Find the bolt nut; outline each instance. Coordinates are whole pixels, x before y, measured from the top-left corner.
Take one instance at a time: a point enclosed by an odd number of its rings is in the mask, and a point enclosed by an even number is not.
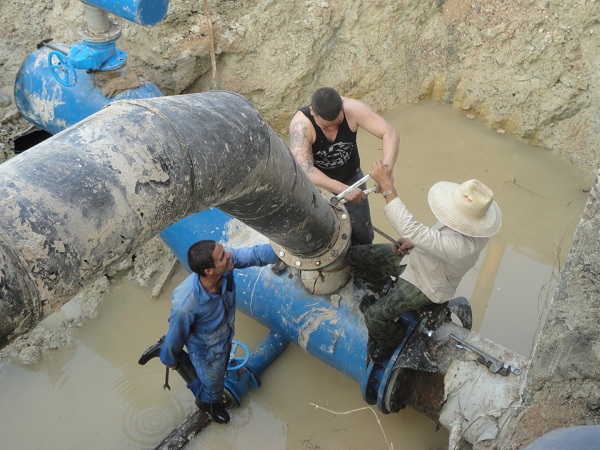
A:
[[[348,236],[346,233],[343,233],[341,236],[342,239],[345,240],[349,237]]]
[[[297,267],[301,266],[302,263],[300,261],[296,261],[295,264]]]
[[[341,217],[344,221],[345,220],[348,218],[347,214],[342,214]]]
[[[320,261],[316,261],[315,264],[316,266],[320,266],[321,262]]]
[[[280,251],[279,254],[280,258],[281,257],[285,256],[285,252],[284,251]]]

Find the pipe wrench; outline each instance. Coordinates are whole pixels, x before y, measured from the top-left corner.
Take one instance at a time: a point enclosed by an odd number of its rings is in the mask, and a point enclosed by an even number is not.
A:
[[[452,333],[448,336],[458,342],[457,347],[462,348],[466,348],[479,355],[477,361],[485,365],[493,373],[497,373],[503,376],[507,376],[511,373],[516,375],[520,374],[520,369],[513,367],[506,363],[495,358],[456,335]]]

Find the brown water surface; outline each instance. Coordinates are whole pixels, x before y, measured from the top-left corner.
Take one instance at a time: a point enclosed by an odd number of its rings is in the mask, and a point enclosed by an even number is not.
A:
[[[430,101],[391,110],[384,116],[401,132],[402,142],[395,174],[397,191],[419,221],[431,225],[435,221],[426,203],[428,188],[438,180],[462,181],[477,177],[493,189],[504,216],[504,225],[458,290],[472,301],[475,330],[516,352],[529,356],[540,320],[555,282],[556,268],[563,264],[587,194],[580,191],[591,186],[592,175],[544,150],[527,146],[510,136],[498,133],[449,106]],[[171,373],[171,391],[163,390],[164,368],[156,359],[141,367],[136,363],[142,351],[166,331],[171,291],[187,274],[180,268],[159,300],[150,300],[150,290],[125,279],[117,279],[95,318],[73,332],[73,341],[64,349],[44,352],[43,361],[33,367],[7,363],[0,366],[0,449],[130,449],[153,448],[194,408],[193,399],[178,376]],[[346,449],[447,449],[448,432],[409,408],[397,414],[385,415],[363,403],[358,384],[297,348],[291,347],[262,375],[262,387],[249,393],[241,407],[232,411],[232,422],[226,426],[212,424],[185,448],[194,449],[259,449],[263,450]],[[237,338],[254,348],[268,332],[265,328],[240,313],[237,319]],[[380,154],[381,142],[360,133],[360,148],[365,172]],[[394,232],[382,214],[383,198],[374,194],[370,196],[374,224],[393,236]]]

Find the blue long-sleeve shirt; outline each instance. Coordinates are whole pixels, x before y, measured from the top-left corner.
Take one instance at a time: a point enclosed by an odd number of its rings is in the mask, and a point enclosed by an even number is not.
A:
[[[185,345],[194,365],[213,362],[218,354],[228,352],[234,332],[234,323],[236,303],[235,281],[233,271],[223,274],[221,293],[214,294],[207,292],[200,283],[197,274],[193,273],[176,288],[172,295],[172,304],[169,320],[169,328],[162,346],[160,358],[163,363],[168,366],[173,366],[177,365],[180,353]],[[277,257],[269,243],[246,248],[230,250],[233,267],[239,269],[254,266],[263,266],[277,261]]]

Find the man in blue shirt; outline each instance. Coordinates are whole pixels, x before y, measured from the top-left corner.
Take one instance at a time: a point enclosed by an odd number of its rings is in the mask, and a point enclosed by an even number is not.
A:
[[[266,265],[274,263],[279,259],[269,244],[259,245],[251,247],[226,251],[222,245],[212,240],[202,240],[192,245],[188,251],[187,258],[190,269],[193,273],[174,290],[169,320],[169,328],[161,348],[160,357],[162,363],[173,369],[177,369],[180,354],[185,346],[199,378],[186,386],[195,394],[197,406],[211,415],[215,423],[228,423],[230,419],[229,414],[219,402],[224,393],[224,378],[230,355],[230,348],[234,333],[234,325],[236,302],[236,287],[232,269]]]

